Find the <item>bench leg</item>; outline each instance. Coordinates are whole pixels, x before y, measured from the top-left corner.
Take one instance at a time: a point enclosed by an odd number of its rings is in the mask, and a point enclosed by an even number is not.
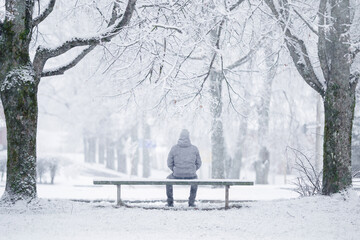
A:
[[[225,209],[229,209],[229,190],[230,186],[229,185],[225,185]]]
[[[117,206],[122,206],[121,195],[121,185],[117,185]]]

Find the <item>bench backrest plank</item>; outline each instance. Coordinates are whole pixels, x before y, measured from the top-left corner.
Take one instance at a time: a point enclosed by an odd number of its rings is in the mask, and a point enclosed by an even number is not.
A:
[[[243,181],[228,179],[218,179],[200,180],[196,179],[192,180],[177,179],[157,180],[137,180],[123,179],[117,180],[119,179],[115,179],[113,180],[95,180],[94,179],[93,184],[100,185],[189,185],[193,184],[200,185],[229,185],[227,186],[236,185],[254,185],[254,182],[248,181]]]

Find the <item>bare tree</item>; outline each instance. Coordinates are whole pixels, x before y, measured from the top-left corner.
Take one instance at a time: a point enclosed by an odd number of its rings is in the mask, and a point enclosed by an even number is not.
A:
[[[307,19],[286,0],[264,0],[277,22],[283,30],[285,37],[285,43],[292,59],[298,71],[304,80],[316,91],[323,97],[325,114],[324,139],[323,174],[323,182],[322,193],[328,195],[342,190],[352,185],[351,166],[351,142],[352,126],[354,114],[355,98],[355,90],[360,73],[351,71],[351,67],[356,55],[359,51],[358,45],[353,45],[350,32],[354,15],[354,7],[349,0],[321,0],[317,11],[319,22],[317,31]],[[297,36],[292,24],[294,20],[294,15],[303,21],[317,37],[317,52],[322,74],[324,81],[317,75],[304,40]]]
[[[37,17],[33,18],[36,0],[17,1],[5,0],[5,19],[0,21],[0,69],[1,97],[6,119],[8,149],[7,180],[3,199],[14,202],[20,199],[31,199],[36,197],[36,137],[38,112],[37,95],[40,78],[58,75],[73,67],[98,45],[102,42],[110,41],[115,36],[119,34],[124,27],[128,25],[135,7],[136,0],[129,0],[123,13],[119,12],[120,3],[115,0],[112,17],[108,22],[108,29],[92,37],[80,38],[75,37],[55,47],[38,46],[33,60],[30,59],[29,48],[34,30],[37,26],[53,12],[56,0],[50,0],[48,5]],[[47,61],[63,54],[74,48],[84,46],[84,50],[68,63],[55,69],[44,69]]]

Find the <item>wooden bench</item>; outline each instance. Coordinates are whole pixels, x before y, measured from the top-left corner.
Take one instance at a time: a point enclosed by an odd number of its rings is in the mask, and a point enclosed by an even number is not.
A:
[[[152,180],[148,179],[144,180],[117,179],[112,180],[94,180],[92,184],[99,185],[117,185],[117,206],[120,206],[124,205],[121,199],[121,185],[206,185],[221,186],[225,186],[225,209],[229,209],[229,190],[230,186],[237,186],[239,185],[244,186],[254,185],[254,183],[249,181],[244,181],[224,179],[220,179],[198,180],[199,179],[191,180],[176,179],[156,180]]]

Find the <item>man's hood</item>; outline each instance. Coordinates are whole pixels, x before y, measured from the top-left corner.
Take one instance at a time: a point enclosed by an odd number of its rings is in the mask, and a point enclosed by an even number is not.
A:
[[[190,132],[186,129],[183,129],[181,132],[178,142],[178,146],[183,147],[189,147],[191,144],[189,133]]]

